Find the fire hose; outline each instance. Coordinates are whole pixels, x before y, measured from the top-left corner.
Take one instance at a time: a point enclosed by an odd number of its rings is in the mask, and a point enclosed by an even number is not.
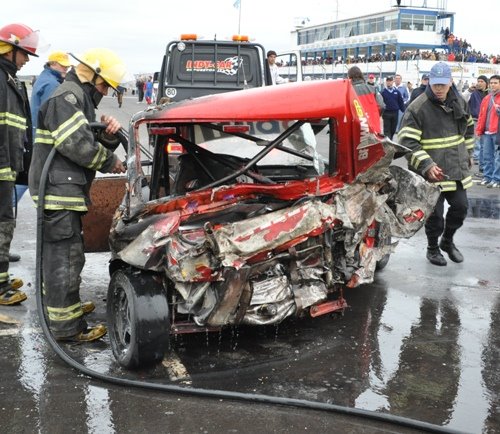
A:
[[[43,224],[46,185],[51,164],[57,149],[53,147],[46,160],[42,172],[39,186],[37,210],[36,261],[36,279],[35,283],[37,311],[41,327],[47,341],[57,355],[70,366],[88,377],[117,385],[194,396],[268,404],[322,411],[356,417],[364,418],[376,421],[406,427],[424,432],[437,433],[447,433],[460,434],[460,431],[404,417],[373,411],[308,400],[267,395],[227,391],[221,390],[185,387],[172,384],[161,384],[116,377],[98,372],[85,366],[71,358],[63,349],[50,331],[45,313],[42,290],[43,284]],[[120,130],[116,135],[122,145],[126,148],[128,138],[124,130]],[[106,127],[101,124],[93,124],[94,129],[102,129]],[[113,141],[112,147],[117,143]]]

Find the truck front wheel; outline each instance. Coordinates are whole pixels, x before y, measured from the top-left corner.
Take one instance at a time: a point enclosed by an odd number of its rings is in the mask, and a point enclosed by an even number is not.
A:
[[[121,366],[131,369],[156,363],[162,360],[169,345],[169,333],[170,329],[169,310],[167,295],[159,277],[154,274],[138,270],[134,271],[120,269],[113,273],[108,289],[107,304],[107,318],[111,348],[116,359]]]

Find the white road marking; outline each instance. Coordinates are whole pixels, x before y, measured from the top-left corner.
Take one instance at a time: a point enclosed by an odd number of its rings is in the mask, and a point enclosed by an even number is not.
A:
[[[0,337],[3,336],[14,336],[18,334],[19,334],[20,330],[19,328],[9,328],[11,329],[6,329],[0,330]]]
[[[20,321],[17,320],[7,315],[1,314],[0,315],[0,321],[1,323],[10,324],[20,324]]]

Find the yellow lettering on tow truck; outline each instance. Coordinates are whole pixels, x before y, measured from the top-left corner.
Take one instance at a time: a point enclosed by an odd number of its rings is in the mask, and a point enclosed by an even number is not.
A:
[[[358,100],[354,99],[353,104],[356,110],[356,113],[359,119],[360,123],[360,133],[359,142],[357,147],[358,151],[358,161],[364,160],[368,159],[369,155],[368,145],[367,140],[368,141],[370,134],[368,123],[367,119],[361,105]]]
[[[353,102],[355,108],[358,116],[360,118],[364,117],[364,113],[362,108],[361,105],[358,100],[354,99]]]

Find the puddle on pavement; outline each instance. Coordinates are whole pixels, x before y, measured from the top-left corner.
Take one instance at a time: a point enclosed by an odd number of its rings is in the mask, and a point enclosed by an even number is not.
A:
[[[469,206],[468,211],[468,217],[475,217],[493,219],[500,219],[500,199],[484,198],[468,198],[468,202]]]
[[[423,296],[419,292],[403,291],[386,286],[366,285],[350,293],[350,307],[342,318],[323,317],[312,320],[302,319],[282,323],[279,327],[234,328],[217,333],[172,337],[172,348],[186,365],[196,387],[231,389],[322,401],[376,411],[384,411],[475,433],[488,432],[487,428],[495,425],[498,415],[494,399],[499,389],[497,349],[500,342],[500,296],[490,285],[471,278],[461,282],[463,286],[452,285],[444,296]],[[41,423],[50,416],[46,409],[37,407],[46,400],[54,377],[62,374],[48,359],[52,356],[41,335],[31,328],[22,330],[17,338],[20,345],[17,356],[7,358],[14,364],[20,384],[43,416]],[[68,397],[75,389],[82,394],[86,415],[85,423],[89,432],[99,432],[99,427],[104,427],[106,432],[114,432],[117,423],[127,410],[112,399],[113,393],[110,388],[89,382],[82,388],[74,389],[73,385],[53,396]],[[98,346],[89,348],[74,347],[75,355],[89,368],[114,375],[136,376],[123,371],[113,372],[116,368],[109,347]],[[162,369],[146,373],[147,379],[161,380]],[[476,297],[470,298],[469,285],[476,288]],[[65,375],[69,375],[66,367],[61,367]]]

